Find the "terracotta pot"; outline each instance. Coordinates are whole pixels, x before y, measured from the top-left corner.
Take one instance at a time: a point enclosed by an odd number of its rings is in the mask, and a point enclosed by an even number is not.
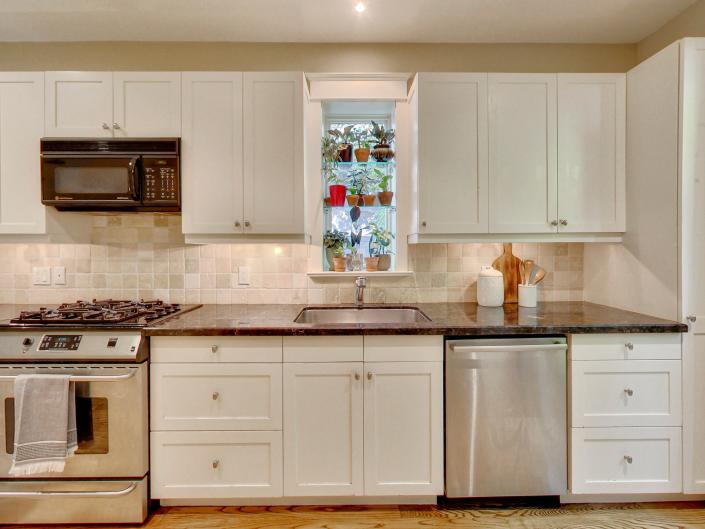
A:
[[[346,261],[344,256],[339,257],[335,256],[333,258],[333,270],[336,272],[345,272],[346,270]]]
[[[379,192],[377,195],[380,204],[384,206],[388,206],[391,205],[394,194],[394,193],[390,191],[385,191],[387,192]]]
[[[324,200],[324,206],[331,206],[331,201],[330,197],[324,197],[323,202]]]
[[[330,204],[332,206],[344,206],[345,200],[346,191],[347,189],[345,185],[337,184],[329,186]]]
[[[381,271],[388,271],[391,266],[391,255],[389,254],[381,254],[379,257],[378,266],[378,270]]]
[[[364,206],[374,206],[376,195],[372,194],[365,194],[363,195],[362,195],[364,203]]]
[[[360,195],[347,195],[347,197],[346,198],[349,206],[353,206],[357,205],[359,198]]]
[[[365,262],[366,270],[369,271],[378,271],[379,257],[367,257],[365,258]]]
[[[351,162],[353,153],[353,146],[350,144],[344,144],[339,147],[338,152],[338,157],[340,162]]]
[[[354,150],[355,157],[357,162],[365,163],[368,162],[370,154],[370,149],[368,148],[358,148]]]
[[[394,152],[388,144],[378,144],[373,147],[371,153],[377,162],[386,162],[394,158]]]

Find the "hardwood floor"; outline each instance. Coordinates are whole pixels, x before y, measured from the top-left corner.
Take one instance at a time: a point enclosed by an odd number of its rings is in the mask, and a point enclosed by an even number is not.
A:
[[[600,504],[576,504],[553,508],[498,508],[460,509],[429,506],[357,506],[335,507],[328,506],[282,507],[163,507],[154,513],[143,527],[151,529],[346,529],[425,529],[465,527],[495,529],[658,529],[705,528],[705,504],[698,502],[682,503]],[[63,526],[63,529],[79,529],[80,526]],[[35,529],[39,526],[14,526],[18,529],[26,527]],[[98,526],[103,529],[113,526]]]

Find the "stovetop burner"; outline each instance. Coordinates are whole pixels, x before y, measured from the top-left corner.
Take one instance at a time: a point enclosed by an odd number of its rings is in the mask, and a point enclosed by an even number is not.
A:
[[[18,317],[11,320],[10,325],[82,325],[98,326],[103,325],[130,324],[145,325],[150,322],[183,311],[180,304],[167,304],[160,300],[146,301],[111,300],[95,300],[91,302],[83,301],[62,304],[56,308],[47,308],[43,307],[35,311],[22,311]]]

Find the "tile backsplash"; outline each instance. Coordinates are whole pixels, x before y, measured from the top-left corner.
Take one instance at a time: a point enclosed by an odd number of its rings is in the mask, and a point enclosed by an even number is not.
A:
[[[345,303],[353,301],[354,289],[352,278],[311,279],[306,275],[309,259],[319,261],[319,255],[309,256],[309,247],[304,244],[224,244],[197,246],[185,244],[178,215],[99,215],[86,217],[92,223],[91,244],[0,244],[0,303],[54,304],[77,299],[108,298],[158,298],[179,303]],[[395,303],[475,301],[477,276],[481,265],[490,264],[502,251],[501,244],[421,244],[409,246],[409,265],[414,275],[400,278],[373,278],[368,283],[366,301]],[[583,282],[583,243],[578,243],[514,244],[514,255],[533,259],[548,271],[539,292],[542,300],[582,300]],[[32,286],[32,269],[36,266],[66,266],[67,286]],[[250,271],[250,285],[238,285],[238,266],[247,265]]]

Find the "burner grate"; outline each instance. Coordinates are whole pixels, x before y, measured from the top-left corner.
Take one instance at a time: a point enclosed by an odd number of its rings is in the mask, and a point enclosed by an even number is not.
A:
[[[97,325],[129,322],[141,318],[150,321],[178,312],[182,307],[178,304],[167,304],[160,300],[141,301],[117,300],[95,300],[91,302],[80,300],[74,303],[65,303],[56,308],[41,307],[38,311],[22,311],[18,317],[11,320],[10,324],[38,324],[43,325],[66,324]]]

